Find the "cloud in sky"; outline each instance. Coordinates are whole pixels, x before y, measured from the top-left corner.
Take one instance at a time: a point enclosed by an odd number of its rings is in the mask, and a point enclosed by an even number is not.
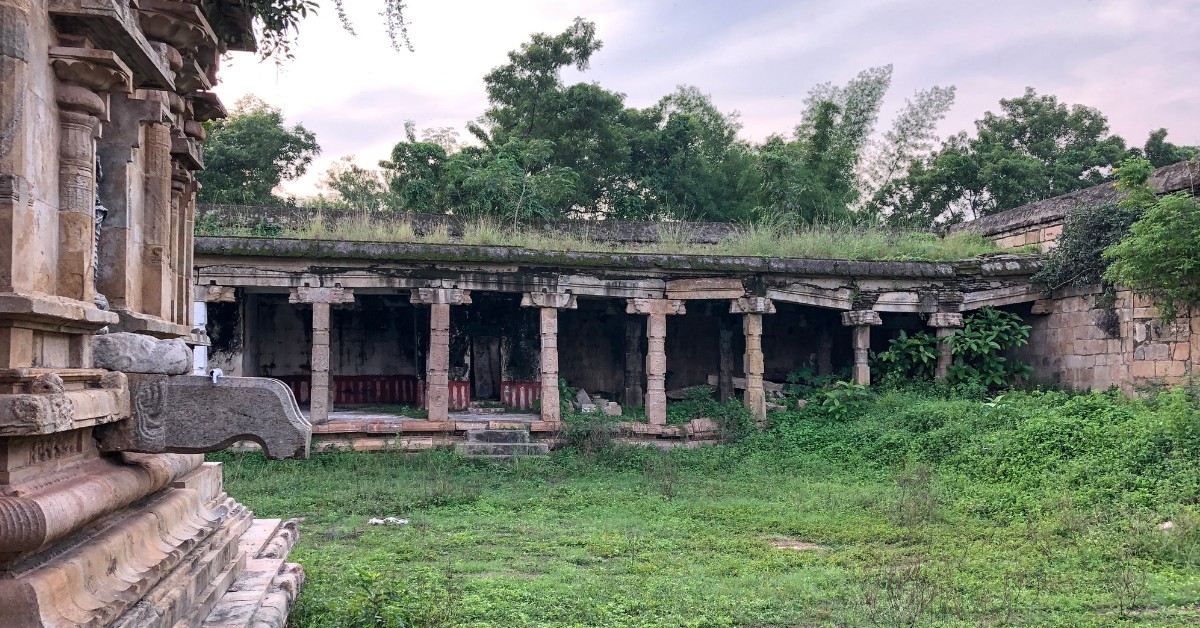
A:
[[[225,61],[217,91],[228,105],[252,93],[281,108],[289,122],[300,122],[316,133],[324,152],[304,178],[284,186],[291,194],[313,194],[323,173],[336,158],[352,153],[361,165],[374,166],[403,135],[404,120],[413,119],[419,128],[452,126],[461,130],[487,107],[482,77],[535,32],[561,33],[577,15],[595,22],[603,45],[586,73],[565,72],[567,82],[592,81],[627,95],[628,106],[646,107],[684,83],[699,86],[724,111],[740,111],[744,136],[755,141],[796,126],[807,90],[821,82],[843,83],[864,68],[893,62],[896,74],[881,119],[881,129],[913,91],[933,85],[958,85],[958,100],[941,127],[942,136],[971,127],[986,110],[997,110],[999,99],[1020,95],[1026,86],[1103,111],[1114,132],[1139,145],[1154,128],[1168,127],[1172,142],[1200,145],[1200,11],[1195,0],[1011,0],[1002,3],[947,0],[744,1],[735,6],[721,1],[585,0],[567,3],[551,0],[455,1],[412,0],[406,10],[414,52],[392,50],[378,13],[383,0],[345,2],[357,35],[345,32],[328,2],[302,25],[294,60],[277,65],[240,52]]]

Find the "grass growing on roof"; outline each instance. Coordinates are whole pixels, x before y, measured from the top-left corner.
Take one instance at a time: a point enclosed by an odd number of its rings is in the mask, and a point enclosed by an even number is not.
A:
[[[937,390],[887,392],[844,415],[826,415],[818,406],[772,416],[774,428],[733,445],[669,452],[609,446],[555,452],[549,460],[523,460],[503,465],[467,461],[444,451],[317,454],[309,461],[268,462],[258,454],[223,454],[227,490],[263,517],[304,515],[301,539],[291,558],[304,564],[308,580],[290,622],[298,626],[585,626],[1009,625],[1096,626],[1131,623],[1159,626],[1193,625],[1200,617],[1200,415],[1194,398],[1180,390],[1133,402],[1110,394],[1010,393],[991,400],[961,399]],[[407,516],[408,526],[369,526],[368,517]]]
[[[820,259],[900,261],[951,261],[1001,252],[990,240],[974,233],[960,233],[943,236],[921,231],[902,231],[850,225],[821,225],[796,228],[770,222],[747,224],[715,245],[691,243],[684,223],[659,223],[657,242],[638,245],[612,244],[591,237],[585,226],[577,232],[552,231],[525,227],[515,228],[511,223],[485,218],[470,219],[464,223],[461,238],[451,238],[449,226],[441,225],[424,234],[416,233],[410,218],[403,215],[367,214],[330,223],[319,214],[297,226],[257,225],[235,227],[198,223],[196,233],[201,236],[272,237],[353,241],[444,244],[454,241],[469,245],[508,246],[539,250],[739,255]]]

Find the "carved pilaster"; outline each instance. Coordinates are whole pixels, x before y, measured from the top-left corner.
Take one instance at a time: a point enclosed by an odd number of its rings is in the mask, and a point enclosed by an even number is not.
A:
[[[450,306],[471,304],[470,292],[466,290],[442,288],[417,288],[410,292],[410,303],[430,306],[430,338],[426,377],[426,405],[429,421],[448,421],[449,391],[448,383],[450,351]]]
[[[132,73],[113,52],[101,50],[57,47],[50,49],[50,63],[59,82],[56,88],[56,98],[59,109],[59,229],[56,290],[58,295],[90,303],[94,302],[95,284],[96,139],[99,134],[101,121],[107,118],[107,99],[98,95],[112,91],[129,92],[132,88]]]

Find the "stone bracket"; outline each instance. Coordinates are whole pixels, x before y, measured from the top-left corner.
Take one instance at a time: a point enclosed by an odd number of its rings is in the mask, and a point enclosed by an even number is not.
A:
[[[523,307],[529,307],[563,309],[577,309],[577,299],[575,295],[567,293],[554,293],[532,292],[523,294],[520,305]]]
[[[96,430],[100,451],[130,451],[146,453],[203,453],[219,451],[239,441],[254,441],[262,447],[269,459],[308,458],[312,427],[301,413],[290,388],[278,380],[266,378],[222,377],[214,384],[212,378],[200,376],[135,375],[129,374],[132,419],[107,425]]]
[[[627,305],[626,312],[629,314],[635,314],[652,315],[656,314],[667,315],[682,315],[686,313],[686,308],[683,300],[666,299],[632,298],[627,300]]]
[[[231,286],[206,285],[195,287],[195,301],[200,301],[208,303],[218,302],[219,303],[231,303],[236,302],[236,288]]]
[[[938,313],[932,313],[928,315],[927,325],[931,327],[940,328],[955,328],[963,326],[963,315],[960,313],[952,313],[940,312]]]
[[[467,305],[472,303],[469,290],[450,288],[413,288],[410,294],[410,303],[417,305],[432,305],[436,304]]]
[[[328,287],[316,287],[302,286],[291,289],[289,296],[289,303],[315,303],[348,304],[354,302],[352,289],[344,288],[340,286]]]
[[[871,310],[855,310],[841,313],[841,318],[843,326],[868,326],[881,325],[882,321],[878,312]]]
[[[154,50],[138,26],[137,19],[129,9],[130,3],[116,0],[50,0],[47,9],[61,30],[84,32],[101,47],[115,51],[132,70],[137,87],[174,90],[172,75],[163,57]]]
[[[760,297],[755,296],[731,300],[729,312],[735,314],[772,314],[776,313],[776,308],[772,300],[764,297]]]

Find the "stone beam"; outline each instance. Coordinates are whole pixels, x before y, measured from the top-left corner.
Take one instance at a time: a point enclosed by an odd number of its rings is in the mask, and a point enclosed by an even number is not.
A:
[[[666,282],[666,298],[671,299],[689,300],[704,299],[735,299],[745,296],[745,291],[741,279],[735,278],[699,278],[695,279],[685,279]]]
[[[470,290],[443,288],[415,288],[410,291],[410,303],[417,305],[462,305],[471,304]]]

